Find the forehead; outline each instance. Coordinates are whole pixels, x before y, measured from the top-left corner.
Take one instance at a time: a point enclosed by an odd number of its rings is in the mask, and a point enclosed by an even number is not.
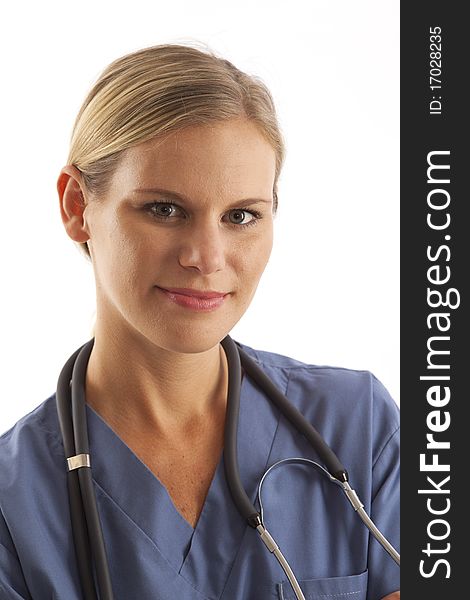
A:
[[[116,184],[149,187],[153,184],[162,187],[177,186],[178,191],[185,192],[187,188],[200,188],[202,192],[210,188],[225,191],[232,189],[240,193],[270,193],[274,184],[276,156],[272,147],[253,123],[244,119],[233,120],[189,127],[161,137],[157,137],[130,148],[125,151],[114,178]]]

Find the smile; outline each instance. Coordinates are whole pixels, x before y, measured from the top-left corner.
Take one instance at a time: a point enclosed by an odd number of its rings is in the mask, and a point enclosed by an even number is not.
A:
[[[198,311],[208,311],[213,310],[221,306],[226,298],[229,294],[224,294],[217,292],[199,292],[196,290],[185,289],[183,294],[182,289],[177,292],[172,289],[172,291],[156,286],[156,289],[167,297],[170,301],[183,307]]]

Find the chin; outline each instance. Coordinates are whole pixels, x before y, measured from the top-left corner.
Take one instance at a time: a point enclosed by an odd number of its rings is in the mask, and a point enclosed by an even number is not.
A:
[[[226,334],[220,336],[214,335],[210,337],[206,335],[199,338],[195,337],[191,337],[184,339],[174,338],[169,341],[169,343],[161,346],[173,352],[181,354],[197,354],[207,352],[219,344]]]
[[[223,338],[227,335],[228,331],[220,327],[187,327],[189,326],[176,328],[171,326],[162,331],[160,326],[158,332],[150,331],[144,329],[140,329],[140,333],[152,344],[168,351],[183,354],[194,354],[206,352],[218,345]]]
[[[244,310],[232,310],[236,307],[221,307],[214,312],[184,313],[179,317],[171,311],[155,311],[154,307],[148,311],[144,311],[135,307],[128,312],[127,319],[132,328],[143,338],[143,343],[172,352],[184,354],[193,354],[207,352],[219,344],[233,328],[243,315]]]

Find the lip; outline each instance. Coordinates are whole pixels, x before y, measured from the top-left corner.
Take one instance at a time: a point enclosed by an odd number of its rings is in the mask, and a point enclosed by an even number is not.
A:
[[[169,300],[178,305],[187,308],[197,311],[211,311],[223,305],[225,298],[230,294],[212,291],[203,292],[198,290],[184,288],[172,288],[168,289],[155,286],[157,290],[163,293]]]
[[[166,291],[176,294],[205,299],[220,298],[224,297],[227,293],[223,292],[211,291],[213,290],[206,291],[202,291],[190,288],[158,288]]]

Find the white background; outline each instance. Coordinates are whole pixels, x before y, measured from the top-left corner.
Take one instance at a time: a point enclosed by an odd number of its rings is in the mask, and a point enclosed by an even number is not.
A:
[[[92,269],[67,236],[60,219],[56,182],[60,168],[65,164],[72,125],[86,93],[105,66],[115,58],[142,47],[169,42],[202,41],[243,70],[261,76],[273,93],[287,145],[287,157],[280,181],[273,254],[251,307],[231,333],[232,337],[252,347],[288,355],[306,362],[371,370],[399,401],[399,0],[351,0],[287,2],[283,0],[153,2],[142,0],[129,2],[81,0],[77,2],[18,2],[2,9],[0,42],[2,61],[0,106],[2,121],[1,333],[2,331],[0,433],[55,392],[59,371],[69,355],[89,338],[94,316],[94,285]]]

